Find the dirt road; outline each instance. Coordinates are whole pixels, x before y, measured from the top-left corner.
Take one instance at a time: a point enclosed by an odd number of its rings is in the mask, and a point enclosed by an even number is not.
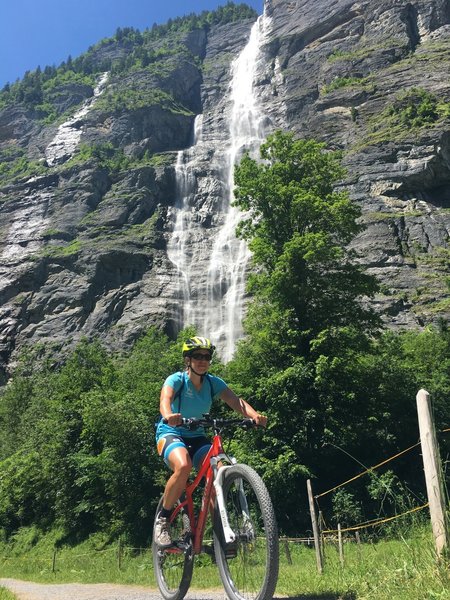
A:
[[[19,600],[161,600],[161,596],[157,590],[139,586],[111,584],[42,584],[12,579],[0,579],[0,585],[8,589],[16,595]],[[226,596],[223,591],[192,591],[187,594],[186,600],[224,600]]]

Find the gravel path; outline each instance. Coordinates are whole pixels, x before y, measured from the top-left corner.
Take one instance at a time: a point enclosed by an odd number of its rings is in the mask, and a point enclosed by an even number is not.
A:
[[[42,584],[12,579],[0,579],[0,585],[8,589],[16,595],[19,600],[161,600],[161,596],[157,590],[141,586],[110,584]],[[223,591],[192,591],[187,594],[186,600],[225,600],[226,596]]]

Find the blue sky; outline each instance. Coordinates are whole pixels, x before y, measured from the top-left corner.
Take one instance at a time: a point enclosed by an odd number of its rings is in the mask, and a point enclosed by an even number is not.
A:
[[[227,3],[227,0],[163,0],[0,0],[0,89],[7,82],[13,82],[18,78],[22,78],[26,70],[34,70],[37,66],[58,65],[70,55],[75,58],[101,39],[112,36],[118,27],[131,26],[141,30],[156,24],[166,23],[168,19],[194,12],[199,13],[204,10],[212,10]],[[263,9],[263,0],[247,0],[245,3],[255,8],[260,15]]]

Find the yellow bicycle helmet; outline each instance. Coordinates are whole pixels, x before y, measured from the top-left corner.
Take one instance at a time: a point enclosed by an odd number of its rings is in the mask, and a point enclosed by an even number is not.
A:
[[[194,337],[189,339],[184,342],[182,351],[183,353],[183,357],[189,356],[197,350],[206,350],[210,352],[211,356],[213,355],[215,350],[215,346],[211,343],[210,339],[203,337]]]

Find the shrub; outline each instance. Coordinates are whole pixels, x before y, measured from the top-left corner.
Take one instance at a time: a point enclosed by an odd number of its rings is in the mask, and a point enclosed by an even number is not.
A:
[[[421,88],[412,88],[406,92],[398,95],[389,109],[388,114],[394,117],[396,122],[406,127],[421,127],[425,125],[434,123],[439,119],[438,100],[435,95]]]
[[[367,78],[355,77],[335,77],[330,83],[325,85],[322,89],[322,94],[327,94],[334,90],[346,87],[359,86],[365,87],[367,83]]]

